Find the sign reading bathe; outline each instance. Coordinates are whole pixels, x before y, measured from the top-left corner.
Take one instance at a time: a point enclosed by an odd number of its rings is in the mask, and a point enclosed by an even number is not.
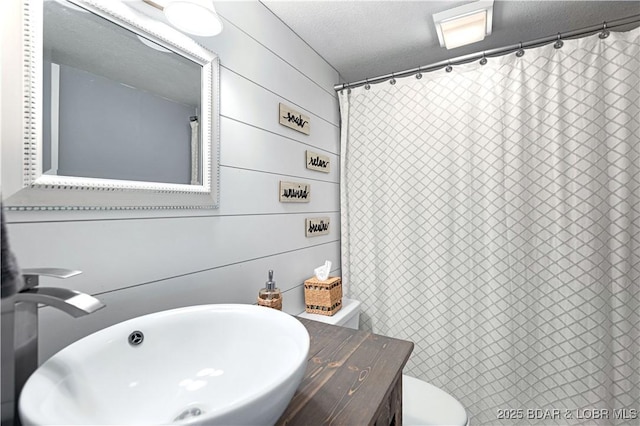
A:
[[[316,218],[305,218],[306,232],[306,237],[311,237],[323,235],[328,235],[330,230],[330,217],[318,217]]]

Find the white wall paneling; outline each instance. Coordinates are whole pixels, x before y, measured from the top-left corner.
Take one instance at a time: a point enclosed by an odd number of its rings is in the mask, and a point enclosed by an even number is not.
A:
[[[278,120],[279,104],[283,98],[267,90],[253,82],[221,66],[221,94],[223,101],[221,105],[221,113],[223,117],[227,117],[274,133],[286,136],[298,141],[317,147],[322,148],[334,153],[339,153],[339,127],[324,120],[314,120],[314,131],[308,136],[280,125]],[[308,115],[313,119],[314,115],[311,111],[300,108],[300,112]],[[272,111],[272,113],[265,113],[265,111]]]
[[[244,167],[221,166],[220,171],[221,190],[220,208],[216,210],[196,210],[190,212],[191,218],[236,215],[266,215],[308,212],[321,213],[339,211],[339,183],[315,178],[326,176],[318,172],[308,171],[301,175],[287,167],[283,167],[284,174]],[[8,212],[7,217],[12,224],[10,233],[13,240],[17,238],[12,229],[30,229],[22,227],[30,223],[46,223],[67,222],[81,223],[95,220],[96,212],[80,211],[67,212],[59,211],[39,211],[30,213]],[[280,180],[301,180],[312,184],[314,194],[310,202],[304,205],[286,204],[278,202],[278,186]],[[165,218],[178,215],[185,220],[184,212],[154,211],[115,211],[99,213],[100,220],[132,219]],[[297,155],[297,151],[303,152],[303,149],[284,153],[282,161],[287,166],[296,166],[290,168],[304,168],[304,157]],[[281,161],[269,157],[265,159],[265,163]],[[15,230],[16,234],[28,235],[29,231]],[[30,242],[23,249],[26,253],[31,246]]]
[[[320,180],[324,180],[339,183],[339,155],[334,150],[339,148],[337,141],[333,137],[318,141],[320,146],[307,145],[292,139],[273,134],[228,118],[222,117],[221,122],[221,133],[223,140],[229,142],[221,146],[221,165],[226,166],[231,166],[258,170]],[[320,148],[315,150],[328,156],[332,164],[331,172],[327,174],[314,172],[305,168],[306,156],[305,152],[309,147]]]
[[[96,330],[139,315],[166,309],[202,303],[254,303],[258,290],[265,284],[267,269],[274,269],[277,284],[284,292],[284,310],[292,314],[304,310],[302,282],[313,274],[313,269],[329,259],[335,266],[334,274],[340,272],[339,215],[339,111],[333,87],[339,77],[332,68],[259,2],[220,2],[219,11],[226,23],[222,35],[195,40],[219,54],[221,62],[221,130],[220,209],[183,212],[161,211],[66,211],[10,212],[7,216],[11,244],[22,267],[50,266],[80,269],[84,274],[65,280],[42,279],[43,285],[67,287],[98,295],[108,307],[87,317],[74,319],[51,308],[41,308],[40,332],[41,361],[66,345]],[[21,132],[20,120],[6,120],[12,110],[19,110],[20,96],[5,96],[5,84],[19,85],[19,76],[2,70],[2,135]],[[278,106],[281,101],[312,118],[313,134],[307,136],[278,124]],[[278,203],[278,184],[280,180],[309,182],[314,189],[311,203]],[[304,236],[305,217],[330,216],[332,225],[331,234],[310,239]],[[308,148],[331,158],[331,174],[318,173],[305,168],[305,153]],[[3,53],[18,50],[5,48],[3,36]]]
[[[12,247],[22,267],[60,267],[80,270],[85,273],[71,279],[61,280],[43,278],[42,282],[51,285],[70,288],[94,294],[240,262],[285,252],[297,250],[339,239],[337,231],[325,236],[307,239],[304,232],[305,219],[310,213],[294,213],[290,214],[266,214],[135,220],[32,223],[12,226],[10,230]],[[339,224],[339,213],[329,213],[333,226]],[[277,183],[272,197],[277,203]],[[40,244],[33,244],[31,239],[35,234]]]
[[[267,49],[261,44],[241,30],[237,26],[226,21],[223,32],[215,37],[194,37],[197,41],[220,56],[222,65],[229,70],[239,74],[257,84],[274,93],[278,93],[293,108],[299,107],[313,112],[313,115],[335,124],[339,124],[339,114],[337,97],[323,88],[314,83],[306,75],[309,65],[296,69],[273,52]],[[309,48],[308,55],[314,56],[318,55]],[[282,49],[286,49],[286,45],[282,45]]]
[[[298,38],[292,38],[290,29],[266,8],[260,4],[253,2],[239,2],[214,2],[217,13],[233,24],[239,22],[243,23],[242,30],[297,69],[303,71],[307,78],[326,90],[332,96],[336,95],[333,87],[336,83],[337,75],[336,71],[328,66],[327,62],[319,55],[310,54],[308,45],[302,40]]]
[[[292,180],[287,176],[224,167],[221,176],[225,184],[225,191],[223,191],[221,200],[226,202],[226,206],[221,203],[220,212],[224,214],[262,214],[316,212],[332,212],[337,213],[339,209],[339,187],[337,183],[307,180],[299,182],[311,185],[312,193],[309,202],[301,203],[281,203],[278,199],[279,182]]]
[[[313,276],[313,269],[327,260],[339,264],[339,242],[331,242],[297,251],[267,257],[169,279],[98,295],[107,307],[91,315],[75,319],[57,310],[45,307],[40,309],[40,335],[46,351],[41,351],[40,358],[44,360],[65,346],[79,338],[105,327],[140,315],[183,306],[213,303],[255,303],[259,289],[264,287],[268,270],[273,269],[277,287],[283,291],[283,311],[296,315],[304,310],[303,281]],[[66,331],[65,336],[60,338],[59,327]],[[339,269],[331,273],[339,275]]]

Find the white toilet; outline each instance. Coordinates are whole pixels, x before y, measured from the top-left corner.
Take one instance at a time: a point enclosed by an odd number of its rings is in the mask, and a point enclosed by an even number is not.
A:
[[[428,426],[426,425],[468,426],[468,419],[465,409],[459,401],[441,389],[428,383],[403,374],[403,425]],[[299,317],[354,329],[359,329],[360,301],[342,298],[342,309],[332,316],[317,315],[304,312],[298,315]]]

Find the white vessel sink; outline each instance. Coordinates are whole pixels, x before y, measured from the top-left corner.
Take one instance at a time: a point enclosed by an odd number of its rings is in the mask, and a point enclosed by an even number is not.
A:
[[[201,305],[149,314],[117,324],[88,336],[63,349],[38,368],[26,383],[19,401],[19,414],[24,425],[177,424],[267,425],[275,423],[288,404],[304,375],[309,347],[309,336],[304,326],[292,316],[270,308],[248,305]],[[142,342],[136,345],[129,342],[130,333],[142,332],[131,337],[137,342],[143,334]]]

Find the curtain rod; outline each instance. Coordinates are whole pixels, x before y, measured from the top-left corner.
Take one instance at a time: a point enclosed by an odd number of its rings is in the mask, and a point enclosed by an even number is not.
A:
[[[604,39],[608,34],[608,29],[614,28],[638,22],[640,22],[640,15],[633,15],[628,17],[615,20],[571,31],[512,45],[469,54],[437,62],[432,64],[395,73],[388,74],[381,76],[349,83],[338,84],[334,86],[334,90],[338,91],[348,88],[353,88],[368,84],[373,84],[382,82],[386,80],[404,77],[417,73],[434,71],[446,67],[468,63],[480,58],[501,56],[509,53],[527,48],[538,47],[553,42],[564,39],[574,38],[601,31],[605,34]]]

